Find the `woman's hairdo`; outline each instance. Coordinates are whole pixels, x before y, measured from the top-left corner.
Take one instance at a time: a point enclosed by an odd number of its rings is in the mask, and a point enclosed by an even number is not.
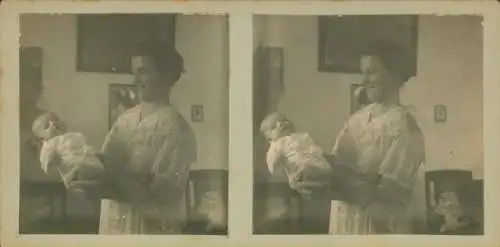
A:
[[[184,67],[184,59],[175,48],[175,47],[172,43],[160,40],[149,40],[138,43],[136,53],[136,55],[145,56],[150,57],[155,65],[159,71],[166,73],[171,74],[174,82],[178,81],[185,70]]]
[[[367,44],[361,52],[361,56],[375,56],[380,58],[388,72],[392,74],[397,76],[402,79],[402,84],[407,82],[411,76],[411,72],[409,70],[410,66],[410,57],[405,48],[401,45],[395,42],[388,40],[376,40]]]

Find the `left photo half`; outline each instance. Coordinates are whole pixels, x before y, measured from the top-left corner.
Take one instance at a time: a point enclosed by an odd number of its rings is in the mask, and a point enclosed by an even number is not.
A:
[[[227,235],[228,181],[228,41],[228,17],[223,15],[145,14],[20,14],[20,22],[19,155],[19,234],[111,234],[134,235],[164,234]]]

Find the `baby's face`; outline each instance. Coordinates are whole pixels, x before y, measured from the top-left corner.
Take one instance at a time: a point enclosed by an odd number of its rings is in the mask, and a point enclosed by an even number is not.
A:
[[[265,137],[269,142],[276,141],[281,135],[281,131],[279,127],[277,126],[272,127],[274,128],[267,128],[263,133]]]
[[[35,135],[40,138],[44,140],[47,140],[56,136],[60,135],[66,131],[66,127],[64,123],[56,116],[53,114],[46,114],[38,120],[36,131]]]

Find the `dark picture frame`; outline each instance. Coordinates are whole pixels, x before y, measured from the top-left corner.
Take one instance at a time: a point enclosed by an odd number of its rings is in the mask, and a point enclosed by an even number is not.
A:
[[[166,41],[175,46],[175,34],[176,14],[79,14],[77,17],[77,53],[76,70],[80,72],[90,72],[111,73],[132,74],[131,60],[136,44],[142,41],[153,39],[161,39]]]
[[[204,120],[204,109],[203,105],[193,105],[191,108],[191,121],[194,122],[203,122]]]
[[[28,84],[35,84],[38,91],[43,89],[42,75],[42,71],[43,51],[42,47],[34,46],[21,46],[19,49],[19,56],[20,68],[19,72],[20,80],[20,97],[23,98],[23,88]]]
[[[411,72],[411,76],[415,76],[417,72],[418,16],[413,15],[351,15],[347,16],[320,16],[318,22],[319,33],[318,46],[318,71],[323,72],[352,73],[360,73],[359,64],[361,49],[369,42],[382,39],[386,39],[400,44],[409,51],[408,52],[411,57],[408,70]]]
[[[118,117],[125,111],[139,104],[139,100],[138,95],[137,86],[130,84],[109,84],[109,106],[108,112],[109,120],[109,130],[111,128]]]
[[[436,105],[434,108],[434,116],[435,122],[442,123],[446,122],[447,120],[447,107],[444,105]]]

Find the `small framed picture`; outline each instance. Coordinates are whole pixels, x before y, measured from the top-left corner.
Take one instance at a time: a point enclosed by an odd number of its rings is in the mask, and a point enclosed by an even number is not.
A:
[[[137,105],[139,101],[137,93],[137,87],[134,85],[114,84],[110,84],[109,87],[109,128],[111,128],[114,123],[119,116],[124,112],[129,109]]]
[[[367,103],[366,96],[364,93],[363,86],[362,84],[351,84],[350,87],[350,91],[351,107],[350,112],[351,110],[351,115],[355,113],[359,110],[366,106]]]
[[[193,122],[202,122],[204,120],[204,116],[203,105],[193,105],[191,111],[191,118]]]
[[[442,105],[436,105],[434,108],[434,114],[435,122],[438,122],[442,123],[447,121],[447,110],[446,106]]]

